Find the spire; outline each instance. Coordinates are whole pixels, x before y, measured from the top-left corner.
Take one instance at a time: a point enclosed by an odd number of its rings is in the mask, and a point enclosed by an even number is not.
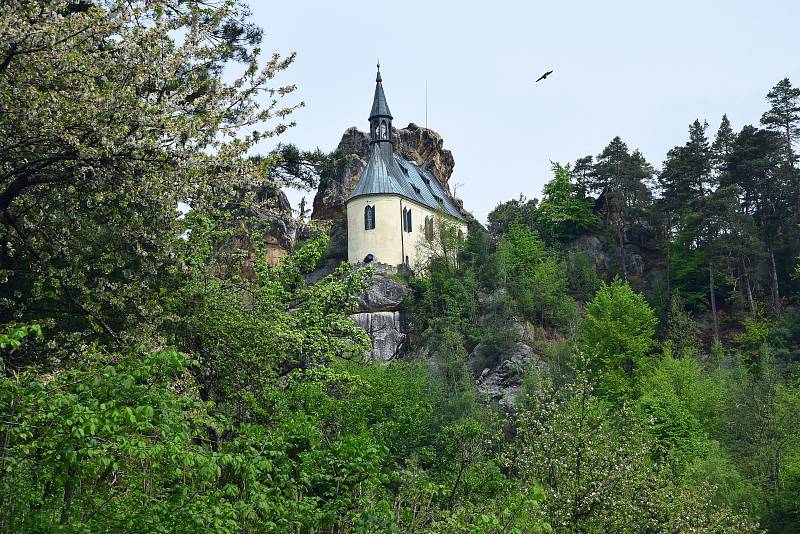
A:
[[[377,117],[385,117],[389,119],[393,118],[387,104],[386,99],[382,85],[382,79],[380,71],[380,64],[378,63],[377,68],[376,85],[373,103],[369,119],[371,121]]]

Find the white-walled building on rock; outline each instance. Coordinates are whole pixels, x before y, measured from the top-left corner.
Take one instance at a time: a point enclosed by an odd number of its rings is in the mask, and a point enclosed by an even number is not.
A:
[[[464,218],[448,192],[431,172],[395,154],[391,115],[383,89],[381,75],[378,69],[374,99],[369,119],[371,140],[368,161],[355,188],[347,200],[348,258],[351,263],[368,262],[372,261],[393,266],[405,266],[412,269],[423,267],[441,228],[450,227],[466,236],[467,227]]]

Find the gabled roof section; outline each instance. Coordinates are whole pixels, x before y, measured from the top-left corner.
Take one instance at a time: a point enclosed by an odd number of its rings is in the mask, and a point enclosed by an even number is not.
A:
[[[395,155],[395,160],[401,168],[413,190],[418,198],[413,199],[435,210],[441,209],[446,213],[459,219],[464,219],[452,200],[448,192],[444,189],[439,181],[428,171],[419,167],[415,164],[400,157]]]
[[[380,150],[372,149],[368,162],[355,189],[349,196],[348,200],[361,196],[380,194],[394,194],[426,206],[434,210],[441,210],[453,217],[463,221],[463,217],[448,193],[431,173],[396,155],[392,154],[389,162]]]

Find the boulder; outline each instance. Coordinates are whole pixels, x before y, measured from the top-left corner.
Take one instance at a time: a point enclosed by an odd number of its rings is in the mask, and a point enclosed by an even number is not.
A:
[[[374,360],[386,363],[392,361],[405,351],[409,328],[408,318],[402,308],[404,300],[411,290],[408,286],[394,279],[376,273],[372,278],[370,285],[359,298],[357,313],[351,315],[356,324],[366,331],[372,342],[373,346],[370,356]]]
[[[376,274],[372,278],[372,283],[364,292],[359,299],[358,305],[360,312],[376,312],[399,311],[405,298],[411,291],[408,286],[393,279]]]

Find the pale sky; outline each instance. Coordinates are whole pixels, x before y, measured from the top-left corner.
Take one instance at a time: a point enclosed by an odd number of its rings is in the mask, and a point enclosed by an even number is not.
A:
[[[407,1],[381,2],[287,0],[279,2],[250,1],[255,22],[265,29],[264,52],[299,53],[296,61],[279,81],[298,84],[295,96],[307,105],[292,116],[298,125],[278,139],[308,149],[334,150],[346,128],[354,125],[365,132],[374,89],[376,58],[380,58],[384,87],[396,128],[412,122],[425,125],[425,87],[428,83],[428,126],[441,134],[456,163],[451,183],[456,185],[466,208],[482,221],[497,204],[520,196],[539,197],[544,183],[551,177],[550,160],[566,163],[588,154],[597,155],[616,134],[632,148],[639,148],[650,162],[659,168],[669,148],[686,142],[688,125],[696,118],[709,121],[711,137],[726,112],[737,132],[744,124],[757,124],[766,106],[765,93],[787,75],[795,86],[800,85],[800,1],[625,1],[539,2]],[[542,72],[553,69],[554,73],[543,82],[533,83]]]

